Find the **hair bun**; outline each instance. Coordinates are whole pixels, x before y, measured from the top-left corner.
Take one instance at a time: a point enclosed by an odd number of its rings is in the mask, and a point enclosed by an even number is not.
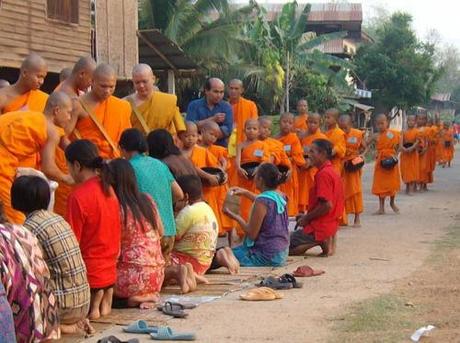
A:
[[[98,156],[99,157],[94,158],[92,162],[92,164],[91,162],[93,168],[98,169],[102,168],[104,161],[102,157]]]

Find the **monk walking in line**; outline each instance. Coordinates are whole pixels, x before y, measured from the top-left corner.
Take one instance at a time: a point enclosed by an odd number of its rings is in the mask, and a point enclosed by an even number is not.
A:
[[[177,95],[165,93],[155,89],[156,78],[150,66],[146,64],[138,64],[133,67],[132,74],[132,81],[136,92],[124,98],[131,104],[132,112],[131,120],[134,127],[138,128],[142,132],[146,134],[156,129],[166,129],[174,136],[179,133],[185,131],[185,124],[177,105]]]
[[[15,111],[30,111],[43,112],[44,110],[48,95],[39,89],[43,85],[48,69],[45,59],[34,53],[26,57],[22,63],[20,69],[19,79],[12,85],[0,89],[0,113],[5,113]]]
[[[305,213],[308,207],[309,194],[314,182],[314,178],[318,170],[314,165],[309,157],[313,142],[318,139],[327,139],[327,137],[322,133],[320,128],[321,116],[317,113],[311,113],[308,118],[308,129],[304,136],[300,138],[303,151],[303,154],[306,164],[300,168],[299,175],[299,198],[298,202],[299,208],[299,213]]]
[[[61,140],[60,128],[65,128],[70,120],[72,108],[72,102],[66,94],[58,92],[51,95],[48,99],[43,113],[28,111],[22,111],[10,112],[0,116],[0,200],[10,221],[16,224],[22,224],[24,218],[23,214],[12,209],[10,198],[10,189],[16,175],[18,167],[26,167],[40,169],[51,179],[62,183],[73,184],[72,176],[61,172],[55,163],[55,151]],[[40,166],[34,157],[40,154]]]
[[[352,128],[352,118],[348,115],[342,115],[339,119],[339,127],[345,132],[346,146],[346,151],[344,159],[344,168],[342,174],[342,178],[344,185],[345,208],[346,214],[354,214],[354,227],[361,227],[360,215],[363,211],[362,180],[362,166],[364,162],[363,154],[366,148],[364,137],[364,132],[358,129]]]
[[[417,183],[420,178],[419,174],[420,170],[418,149],[420,142],[418,131],[416,127],[416,115],[407,115],[407,129],[403,131],[400,161],[400,167],[402,180],[406,185],[406,195],[413,195],[416,191]]]
[[[297,103],[297,114],[295,118],[294,127],[295,131],[299,136],[300,137],[306,134],[306,133],[308,126],[308,104],[307,100],[303,99],[300,99]]]
[[[400,191],[400,177],[398,155],[402,140],[399,132],[388,128],[388,120],[385,114],[381,114],[376,117],[376,124],[378,132],[372,135],[368,144],[374,143],[376,148],[376,157],[372,189],[372,193],[379,197],[379,210],[374,214],[381,215],[385,214],[385,202],[386,198],[390,197],[390,206],[395,213],[399,213],[399,209],[395,203],[396,194]]]
[[[443,168],[448,167],[450,168],[454,155],[454,146],[455,142],[453,129],[451,127],[449,122],[444,122],[442,132],[441,130],[442,153],[441,164]]]
[[[419,143],[418,154],[419,152],[419,191],[424,192],[428,191],[427,185],[432,182],[430,170],[430,163],[428,151],[429,147],[429,130],[426,126],[427,122],[427,115],[422,113],[423,114],[417,114],[416,120],[417,124]]]

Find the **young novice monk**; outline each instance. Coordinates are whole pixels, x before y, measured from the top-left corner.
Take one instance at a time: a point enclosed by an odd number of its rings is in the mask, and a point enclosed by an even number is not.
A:
[[[259,140],[263,141],[267,146],[272,163],[278,166],[284,166],[290,169],[291,167],[291,163],[289,158],[284,150],[284,145],[280,141],[276,139],[271,137],[272,129],[272,119],[267,116],[262,116],[264,117],[259,117]]]
[[[303,213],[307,210],[309,198],[309,193],[313,185],[315,175],[318,170],[313,164],[309,156],[312,144],[316,139],[328,139],[321,131],[320,128],[321,116],[317,113],[311,113],[308,118],[308,129],[305,135],[301,139],[301,143],[306,164],[300,168],[299,175],[299,198],[298,203],[299,209],[299,213]]]
[[[96,145],[88,140],[78,140],[73,142],[66,148],[65,155],[70,173],[77,184],[68,199],[66,219],[71,226],[79,243],[83,259],[86,265],[89,284],[91,289],[91,296],[89,318],[93,320],[111,313],[113,287],[116,281],[116,268],[117,260],[120,250],[121,230],[119,202],[110,184],[110,171],[108,165],[99,155]]]
[[[360,215],[363,211],[362,182],[361,183],[362,169],[352,170],[346,166],[352,164],[354,159],[361,158],[364,162],[364,158],[360,155],[364,154],[365,147],[363,131],[352,128],[352,121],[350,115],[341,115],[339,119],[339,127],[344,131],[346,140],[346,151],[344,159],[344,168],[342,174],[342,178],[344,185],[345,207],[346,215],[350,214],[354,214],[354,227],[360,227]]]
[[[380,215],[385,214],[385,198],[390,197],[390,206],[395,213],[399,213],[399,209],[395,204],[395,198],[400,189],[400,175],[397,157],[399,152],[399,148],[402,142],[399,132],[388,128],[388,120],[385,114],[379,114],[376,119],[377,133],[370,137],[370,143],[375,143],[376,151],[376,158],[373,181],[372,193],[379,197],[379,209],[375,214]]]
[[[311,190],[309,199],[308,212],[299,218],[297,224],[303,228],[293,232],[290,237],[290,244],[289,251],[290,255],[302,255],[308,250],[319,245],[322,250],[321,256],[332,256],[335,252],[335,237],[338,227],[340,217],[342,216],[344,204],[343,187],[340,176],[335,172],[330,161],[332,157],[332,145],[329,140],[319,139],[314,141],[309,152],[309,158],[318,171],[315,176],[314,184]]]
[[[295,117],[294,126],[295,131],[298,135],[300,137],[306,134],[308,127],[308,104],[307,100],[303,99],[300,99],[297,103],[297,116]]]
[[[263,141],[259,140],[259,134],[260,128],[258,120],[254,119],[248,119],[245,124],[245,132],[246,140],[239,144],[237,149],[237,153],[235,161],[238,172],[239,187],[243,188],[255,193],[257,190],[253,179],[242,166],[247,163],[255,162],[260,164],[271,160],[268,147]],[[240,209],[240,215],[246,220],[248,219],[252,204],[251,201],[243,197],[241,200]],[[238,226],[237,232],[240,237],[244,236],[244,231]]]
[[[215,166],[227,173],[229,169],[228,160],[228,152],[226,148],[215,144],[218,138],[219,128],[216,122],[208,121],[201,127],[201,147],[205,148],[210,153],[213,155],[218,163],[215,165],[215,161],[213,161]],[[211,188],[212,192],[212,196],[215,196],[216,208],[214,210],[219,223],[219,235],[221,236],[231,231],[234,226],[235,226],[233,221],[223,214],[223,207],[228,190],[228,185],[226,182],[225,184]],[[205,196],[206,198],[207,187],[204,187]],[[207,203],[213,203],[213,201]]]
[[[416,191],[417,183],[419,180],[419,174],[420,170],[418,149],[420,142],[418,130],[416,127],[416,115],[407,115],[407,129],[403,133],[400,160],[400,168],[402,180],[406,185],[406,194],[411,195]]]
[[[284,145],[284,150],[290,159],[292,167],[291,166],[290,176],[286,182],[280,186],[280,190],[286,194],[288,199],[288,215],[292,217],[298,215],[298,200],[299,196],[298,189],[299,187],[298,170],[306,164],[303,154],[303,150],[299,139],[296,133],[292,132],[294,125],[294,116],[290,113],[283,113],[280,118],[280,134],[277,139]]]
[[[454,155],[454,133],[451,127],[449,122],[444,122],[442,131],[441,132],[442,151],[442,155],[441,164],[443,168],[447,165],[449,167],[451,167],[451,163],[453,159]]]
[[[428,151],[429,147],[429,130],[426,126],[427,122],[427,115],[422,113],[417,115],[416,119],[418,132],[419,141],[420,141],[418,149],[419,159],[419,180],[420,192],[424,192],[428,190],[427,185],[431,183],[430,174],[430,164]]]

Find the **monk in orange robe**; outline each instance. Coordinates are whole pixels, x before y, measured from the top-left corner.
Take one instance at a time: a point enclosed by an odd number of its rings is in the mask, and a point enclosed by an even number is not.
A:
[[[428,190],[427,185],[432,182],[430,164],[430,157],[428,153],[430,136],[429,130],[426,125],[427,123],[427,115],[422,113],[417,115],[416,120],[417,121],[418,137],[420,142],[418,150],[419,154],[419,189],[422,193]]]
[[[207,167],[221,168],[226,174],[228,171],[228,153],[226,148],[215,144],[219,135],[219,127],[217,123],[209,121],[204,124],[201,129],[201,147],[205,148],[207,154],[212,154],[215,159],[207,158],[209,164],[205,166]],[[233,228],[236,227],[236,223],[227,216],[223,214],[223,209],[228,190],[229,190],[228,183],[226,183],[221,185],[213,187],[204,187],[204,194],[205,198],[212,198],[208,202],[214,211],[219,222],[219,235],[222,236],[232,231]],[[229,236],[229,241],[231,244],[231,233]],[[195,152],[191,154],[194,156]],[[211,205],[214,204],[215,208]]]
[[[446,165],[451,168],[451,163],[454,157],[454,146],[455,142],[454,137],[454,132],[449,123],[448,122],[444,122],[442,131],[441,132],[442,151],[442,155],[441,164],[444,169]]]
[[[342,174],[342,178],[344,186],[345,206],[346,215],[350,214],[354,214],[354,227],[361,227],[360,215],[363,211],[362,180],[362,169],[354,170],[348,170],[344,167]],[[366,148],[364,137],[364,132],[358,129],[352,128],[352,118],[348,115],[341,115],[339,118],[339,127],[345,132],[346,146],[346,151],[344,159],[344,163],[352,163],[353,160],[359,157],[364,160],[363,154],[364,155]]]
[[[306,132],[308,128],[308,104],[307,100],[303,99],[300,99],[297,103],[297,116],[295,117],[294,126],[295,131],[298,135],[300,137],[306,134]]]
[[[179,133],[185,131],[185,123],[177,105],[177,95],[165,93],[158,91],[155,86],[156,78],[150,66],[146,64],[138,64],[133,67],[132,74],[132,81],[136,92],[128,96],[124,99],[130,102],[132,109],[132,114],[131,119],[133,126],[139,129],[146,134],[155,129],[166,129],[174,136]]]
[[[419,172],[420,173],[418,148],[420,143],[420,139],[418,131],[416,127],[416,115],[407,115],[407,129],[403,133],[400,160],[400,167],[402,180],[406,185],[406,194],[410,195],[416,191],[417,182],[420,180]]]
[[[379,114],[376,118],[377,133],[371,136],[370,143],[375,143],[376,151],[376,157],[372,189],[372,193],[379,197],[379,209],[375,214],[381,215],[385,214],[385,201],[388,196],[390,199],[390,206],[395,213],[399,213],[399,209],[395,203],[396,194],[400,191],[400,172],[397,158],[402,141],[401,136],[399,132],[388,128],[388,120],[385,114]],[[390,164],[386,163],[391,160],[395,163]],[[385,169],[382,165],[382,160],[386,167]]]
[[[23,224],[24,217],[21,213],[12,209],[10,198],[10,189],[19,167],[27,167],[41,170],[46,176],[58,182],[72,184],[73,180],[71,176],[61,172],[55,163],[55,150],[61,139],[60,128],[67,127],[71,117],[72,105],[71,99],[65,93],[54,93],[49,97],[45,106],[44,113],[28,111],[22,111],[10,112],[0,116],[0,201],[10,222],[17,224]],[[40,164],[30,165],[31,157],[40,154]]]
[[[427,155],[428,153],[428,168],[430,176],[431,182],[432,184],[434,181],[434,171],[436,168],[436,150],[438,139],[439,134],[439,130],[437,126],[433,124],[433,120],[430,118],[428,118],[427,126],[429,130],[428,133],[428,142],[429,140]]]
[[[311,160],[308,157],[313,142],[318,139],[328,139],[321,131],[320,128],[321,116],[317,113],[311,113],[308,118],[308,129],[305,135],[301,139],[301,143],[303,150],[303,154],[306,164],[299,168],[299,197],[298,199],[299,213],[304,213],[307,211],[309,198],[309,193],[314,183],[314,178],[318,170],[313,164]]]
[[[259,117],[259,140],[263,141],[266,145],[269,152],[270,157],[270,161],[277,166],[284,166],[290,169],[291,165],[290,159],[284,150],[284,145],[280,141],[276,139],[271,137],[273,123],[271,118],[267,116],[262,116],[264,117]]]
[[[286,182],[280,186],[280,190],[285,193],[288,199],[288,215],[296,217],[298,213],[299,190],[299,168],[302,168],[306,163],[306,162],[303,156],[303,150],[299,138],[296,133],[293,132],[294,124],[294,116],[290,113],[285,113],[280,116],[280,135],[276,138],[284,145],[284,150],[288,156],[291,162],[291,167],[289,176]]]
[[[94,71],[96,68],[96,63],[92,57],[83,57],[79,59],[71,70],[69,76],[59,84],[55,91],[65,92],[73,101],[73,112],[78,121],[79,116],[84,116],[84,112],[78,100],[78,97],[86,92],[91,85],[93,78]],[[55,201],[54,212],[62,216],[66,216],[67,206],[67,199],[73,189],[72,185],[60,184],[55,193]],[[68,173],[67,163],[65,157],[64,150],[58,147],[56,151],[56,164],[63,173]],[[66,127],[66,135],[70,136],[72,133],[70,129]],[[76,120],[75,123],[69,124],[74,127],[76,123]]]
[[[34,111],[43,113],[48,96],[48,95],[39,89],[43,85],[47,72],[47,65],[44,59],[36,54],[31,54],[25,58],[20,68],[20,74],[17,82],[12,85],[4,87],[0,90],[0,114],[15,111]]]
[[[118,147],[119,140],[123,131],[131,127],[130,116],[131,118],[131,107],[129,103],[112,95],[115,89],[117,77],[113,68],[106,64],[100,64],[94,71],[91,91],[79,98],[83,113],[78,120],[74,132],[75,137],[89,140],[96,144],[99,150],[101,157],[105,159],[112,159],[120,157],[120,153]]]
[[[248,119],[245,124],[245,130],[246,140],[239,144],[235,161],[235,168],[237,169],[239,181],[238,183],[239,187],[244,188],[254,193],[258,193],[252,176],[248,174],[246,170],[242,168],[242,165],[253,162],[261,164],[265,162],[270,162],[271,160],[268,147],[264,142],[258,139],[260,128],[259,123],[257,119]],[[240,214],[246,221],[249,219],[249,215],[252,208],[252,202],[244,197],[241,197],[240,210]],[[237,232],[240,237],[244,236],[244,231],[239,227],[237,227]]]

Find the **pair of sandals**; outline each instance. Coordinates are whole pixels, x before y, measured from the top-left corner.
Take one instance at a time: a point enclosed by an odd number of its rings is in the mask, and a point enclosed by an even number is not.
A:
[[[184,318],[188,316],[188,314],[183,310],[188,309],[192,309],[196,307],[196,305],[194,304],[184,304],[167,301],[162,305],[158,306],[157,309],[167,315],[169,315],[175,318]]]
[[[196,340],[196,335],[193,333],[182,332],[182,333],[176,331],[169,327],[163,326],[149,326],[147,322],[143,320],[137,320],[128,326],[122,329],[125,333],[142,334],[149,334],[153,340],[176,341],[192,341]],[[140,342],[136,339],[127,341],[130,343],[135,343]],[[102,342],[103,343],[122,343],[120,342],[112,341]]]
[[[284,295],[278,292],[277,293],[274,289],[267,287],[257,287],[259,288],[252,289],[243,294],[239,295],[241,300],[250,301],[269,301],[273,300],[282,299]]]
[[[297,281],[295,277],[291,274],[285,274],[279,277],[270,276],[266,278],[265,278],[255,285],[258,287],[267,287],[273,289],[279,290],[283,290],[295,288],[301,288],[303,287],[303,283]]]

